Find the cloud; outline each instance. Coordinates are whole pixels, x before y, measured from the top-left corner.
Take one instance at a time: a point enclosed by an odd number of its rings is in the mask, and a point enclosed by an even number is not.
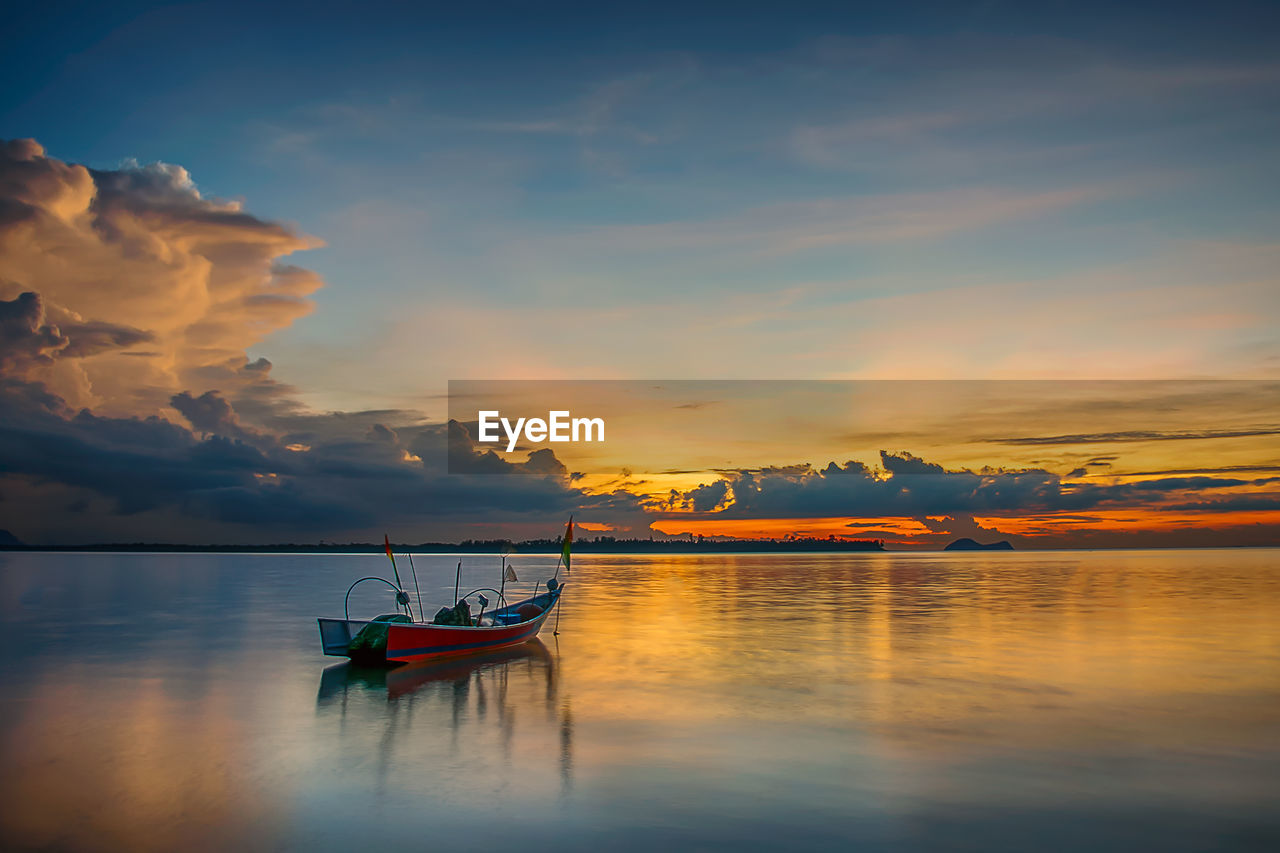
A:
[[[51,362],[54,353],[67,347],[70,341],[54,327],[44,323],[44,311],[39,295],[33,292],[24,292],[11,301],[0,300],[0,367],[7,371],[23,367],[29,363]]]
[[[174,165],[127,163],[118,170],[94,170],[49,158],[34,140],[0,143],[0,405],[0,467],[10,524],[32,542],[149,540],[249,542],[369,536],[370,525],[412,530],[423,539],[459,539],[463,533],[498,535],[513,517],[548,530],[574,511],[623,531],[646,523],[639,499],[621,490],[595,496],[572,486],[574,477],[549,449],[530,453],[526,462],[511,462],[447,442],[454,425],[424,424],[417,413],[390,411],[311,413],[270,376],[271,360],[248,357],[246,348],[310,310],[307,296],[322,284],[315,274],[279,258],[319,244],[284,225],[254,217],[236,203],[203,198],[187,171]],[[449,473],[449,452],[470,471],[491,470],[513,476],[490,478]]]
[[[596,496],[572,487],[567,471],[549,450],[539,450],[522,464],[497,460],[503,477],[450,475],[446,465],[446,426],[437,424],[355,431],[361,419],[345,415],[312,417],[309,448],[290,450],[292,436],[277,437],[245,431],[230,403],[215,394],[174,396],[174,403],[200,434],[158,417],[108,417],[71,409],[37,383],[9,379],[0,384],[0,405],[7,414],[0,426],[0,465],[14,525],[29,542],[118,541],[125,529],[144,540],[248,542],[370,538],[370,525],[409,531],[420,539],[456,540],[466,533],[499,535],[503,524],[522,519],[539,529],[553,527],[572,511],[628,531],[647,524],[639,499],[621,490]],[[71,505],[78,507],[74,532],[63,527]]]
[[[926,239],[1055,212],[1107,198],[1125,190],[1118,184],[1034,191],[983,187],[828,198],[762,205],[719,218],[626,225],[612,225],[589,228],[567,241],[564,250],[578,253],[603,251],[644,253],[662,251],[713,250],[779,255],[838,246],[854,246]]]
[[[313,272],[279,262],[283,256],[321,244],[285,225],[254,217],[237,203],[203,197],[185,169],[175,165],[127,163],[117,170],[95,170],[51,158],[33,139],[0,142],[0,299],[8,300],[0,314],[0,332],[7,375],[41,382],[71,404],[117,415],[166,415],[169,398],[186,390],[197,397],[214,389],[230,395],[237,388],[265,382],[269,362],[260,360],[248,371],[245,350],[311,310],[307,297],[322,284]],[[146,343],[146,354],[131,348]]]
[[[242,427],[230,404],[215,391],[206,392],[197,398],[185,391],[170,398],[171,405],[185,417],[196,431],[208,435],[217,435],[247,441],[260,438],[257,434]]]
[[[881,450],[880,454],[882,466],[892,475],[942,475],[946,473],[942,466],[928,462],[905,451],[896,455]]]
[[[152,336],[145,331],[127,326],[98,321],[86,322],[79,316],[64,309],[47,312],[39,294],[28,290],[9,300],[0,299],[0,369],[8,373],[18,373],[35,366],[52,364],[55,358],[81,358],[115,349],[127,349],[138,343],[152,340]]]
[[[930,532],[924,536],[912,537],[919,542],[941,545],[958,537],[967,537],[983,543],[1004,539],[1019,543],[1027,541],[1022,537],[1007,534],[993,527],[985,527],[977,522],[972,516],[965,515],[938,517],[925,516],[915,519]]]
[[[1203,62],[1190,57],[1147,60],[1130,55],[1110,56],[1056,39],[967,34],[961,37],[850,42],[843,48],[822,47],[817,64],[808,58],[815,87],[846,87],[853,67],[861,77],[871,69],[895,81],[893,98],[887,103],[873,98],[851,98],[831,111],[795,125],[789,136],[788,152],[801,164],[825,170],[863,170],[879,174],[963,175],[1048,167],[1089,158],[1093,169],[1109,167],[1111,159],[1132,144],[1131,136],[1159,117],[1172,119],[1209,102],[1223,119],[1261,97],[1280,80],[1280,66],[1270,59]],[[1199,124],[1166,120],[1161,129],[1165,141],[1204,131]]]
[[[985,443],[1012,445],[1065,445],[1080,444],[1199,440],[1280,435],[1280,427],[1261,427],[1256,429],[1212,429],[1165,431],[1159,430],[1138,430],[1080,434],[1010,437],[984,439]]]
[[[1168,502],[1171,497],[1223,489],[1269,486],[1275,478],[1252,480],[1206,477],[1176,477],[1103,485],[1069,483],[1050,471],[1037,468],[1012,469],[950,470],[911,454],[880,451],[884,474],[876,473],[860,462],[832,463],[821,469],[806,465],[731,471],[715,484],[672,494],[659,508],[669,512],[693,511],[706,516],[730,519],[755,518],[911,517],[918,520],[928,517],[970,518],[976,514],[1013,514],[1056,513],[1118,507],[1148,508]],[[707,498],[713,488],[723,487],[730,498],[710,504]]]
[[[725,504],[729,496],[729,485],[726,480],[722,479],[709,484],[703,484],[682,493],[677,490],[672,490],[669,501],[665,504],[663,508],[674,510],[691,510],[695,512],[710,512],[720,508]]]
[[[1235,473],[1263,473],[1280,472],[1280,466],[1274,465],[1233,465],[1206,468],[1170,469],[1166,470],[1123,472],[1122,476],[1156,476]]]
[[[1280,510],[1280,496],[1274,495],[1241,495],[1228,498],[1177,504],[1171,506],[1170,509],[1187,511],[1204,512],[1274,511]]]

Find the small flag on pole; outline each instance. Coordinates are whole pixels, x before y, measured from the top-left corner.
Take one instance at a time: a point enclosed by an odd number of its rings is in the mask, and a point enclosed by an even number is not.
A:
[[[570,570],[570,557],[573,534],[573,519],[572,514],[567,525],[562,548],[562,559],[567,574]]]
[[[512,565],[508,563],[506,566],[504,577],[506,582],[518,582],[519,580],[517,575]]]
[[[389,541],[389,537],[384,532],[384,542],[387,556],[391,561],[393,567],[393,571],[395,576],[397,589],[401,589],[401,584],[391,547]]]

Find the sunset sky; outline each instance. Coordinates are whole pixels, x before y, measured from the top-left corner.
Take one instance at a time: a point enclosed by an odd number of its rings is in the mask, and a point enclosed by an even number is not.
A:
[[[1038,545],[1280,544],[1280,201],[1280,15],[1271,4],[1071,4],[1050,10],[1019,4],[656,4],[320,5],[197,3],[168,7],[129,3],[22,7],[8,13],[0,65],[0,343],[0,526],[28,543],[366,541],[552,536],[569,511],[599,533],[870,536],[904,547],[934,547],[960,535]],[[447,417],[449,379],[646,380],[947,380],[931,389],[910,382],[827,386],[820,404],[798,383],[685,386],[691,399],[653,398],[632,406],[598,387],[582,405],[609,408],[620,431],[605,447],[505,455],[505,478],[449,472]],[[1179,380],[1180,385],[1061,383],[1078,380]],[[955,380],[1038,380],[974,386]]]

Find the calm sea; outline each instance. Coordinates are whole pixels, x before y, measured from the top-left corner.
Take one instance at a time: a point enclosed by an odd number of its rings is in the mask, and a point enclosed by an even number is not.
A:
[[[1215,551],[578,557],[564,599],[559,634],[505,656],[424,669],[360,670],[320,654],[315,616],[340,615],[347,584],[364,574],[390,574],[380,556],[0,554],[0,737],[0,848],[97,851],[443,849],[514,850],[788,848],[996,850],[1161,850],[1280,849],[1280,550]],[[423,599],[440,606],[452,593],[456,557],[415,556]],[[389,594],[365,583],[352,597],[352,617],[390,611]],[[464,557],[465,588],[497,584],[497,558]],[[515,556],[522,587],[549,575],[553,559]]]

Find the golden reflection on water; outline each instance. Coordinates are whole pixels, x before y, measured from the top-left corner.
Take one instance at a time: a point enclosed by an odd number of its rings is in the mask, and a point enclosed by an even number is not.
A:
[[[1230,551],[578,557],[565,595],[559,636],[489,656],[387,670],[359,669],[318,655],[314,615],[331,613],[334,593],[364,570],[364,558],[307,558],[296,567],[273,555],[210,566],[198,556],[141,558],[77,581],[77,563],[61,567],[66,597],[33,596],[45,574],[10,563],[0,575],[0,603],[12,655],[5,660],[0,825],[7,847],[80,850],[349,849],[376,833],[383,842],[478,844],[475,825],[546,846],[570,831],[602,843],[624,831],[635,843],[830,841],[876,830],[878,839],[917,840],[907,829],[955,808],[1002,828],[1007,806],[1069,820],[1101,808],[1141,821],[1153,805],[1207,822],[1204,836],[1182,829],[1164,840],[1199,844],[1236,820],[1276,829],[1267,804],[1280,768],[1280,568],[1275,550]],[[420,557],[424,589],[452,589],[452,558]],[[193,570],[190,582],[167,581],[139,605],[136,577]],[[520,573],[530,583],[554,563],[526,555]],[[173,589],[192,589],[182,608],[170,608]]]
[[[1249,698],[1274,694],[1280,684],[1276,552],[1248,552],[1239,573],[1221,571],[1221,552],[1048,554],[807,556],[804,574],[769,556],[597,558],[567,598],[560,652],[571,662],[566,674],[582,715],[683,721],[735,718],[839,724],[855,721],[897,749],[938,748],[939,735],[976,743],[997,738],[1003,746],[1058,746],[1066,734],[1089,739],[1108,736],[1179,742],[1204,722],[1174,713],[1186,703],[1198,704],[1200,712],[1233,716],[1231,739],[1248,738],[1250,727],[1275,724],[1275,711]],[[1114,715],[1140,712],[1141,725]]]

